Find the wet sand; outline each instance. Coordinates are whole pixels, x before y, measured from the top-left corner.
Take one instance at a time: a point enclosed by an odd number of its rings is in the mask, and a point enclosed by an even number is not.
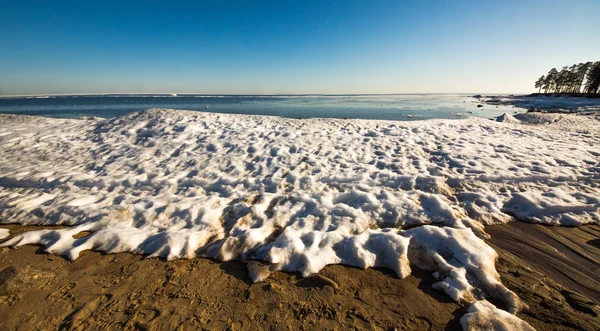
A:
[[[274,273],[264,282],[251,284],[245,265],[239,262],[218,262],[205,259],[166,261],[124,253],[109,255],[85,251],[77,261],[69,262],[61,257],[46,254],[37,246],[25,246],[16,249],[0,248],[0,330],[64,329],[194,329],[198,328],[259,330],[266,329],[414,329],[451,330],[460,329],[459,320],[466,310],[444,294],[431,288],[434,281],[431,273],[414,268],[411,275],[401,280],[387,269],[359,269],[336,265],[327,267],[317,276],[303,279],[300,275],[280,272]],[[505,284],[529,306],[518,315],[539,330],[569,329],[590,330],[600,329],[598,302],[600,277],[600,226],[573,228],[545,227],[514,222],[508,225],[487,227],[492,239],[488,241],[500,254],[497,267]],[[1,225],[11,230],[11,236],[40,227],[26,227],[15,225]]]
[[[516,293],[529,307],[523,310],[519,316],[538,330],[600,330],[600,324],[600,248],[600,225],[590,225],[574,228],[545,226],[518,222],[512,222],[508,224],[486,227],[486,232],[492,236],[488,242],[501,256],[495,265],[505,285]]]
[[[595,303],[600,305],[600,226],[585,226],[574,228],[544,226],[515,222],[507,226],[497,226],[487,227],[486,230],[492,237],[490,241],[496,250],[504,251],[506,255],[510,253],[522,259],[533,268],[542,271],[547,276],[571,291],[582,293]]]

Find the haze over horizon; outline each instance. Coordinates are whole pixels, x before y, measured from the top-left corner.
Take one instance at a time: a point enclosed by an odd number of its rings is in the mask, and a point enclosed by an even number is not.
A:
[[[550,69],[581,62],[600,60],[600,2],[588,0],[564,1],[487,1],[482,3],[464,0],[451,3],[444,1],[371,2],[363,1],[334,2],[308,1],[298,4],[283,2],[267,2],[253,4],[237,1],[218,3],[177,2],[173,3],[148,2],[142,7],[133,2],[104,1],[99,4],[84,4],[73,1],[25,1],[5,3],[0,14],[0,91],[5,94],[136,93],[278,94],[377,94],[402,93],[534,93],[533,82]]]

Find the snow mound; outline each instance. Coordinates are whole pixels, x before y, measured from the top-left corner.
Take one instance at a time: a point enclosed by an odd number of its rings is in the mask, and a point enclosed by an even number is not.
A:
[[[551,124],[556,122],[562,119],[564,115],[557,114],[535,113],[520,113],[522,114],[517,114],[513,117],[519,122],[525,124],[536,124],[540,125],[547,124]]]
[[[512,123],[521,123],[521,121],[517,119],[513,116],[505,113],[505,114],[502,115],[497,117],[496,120],[497,122]]]

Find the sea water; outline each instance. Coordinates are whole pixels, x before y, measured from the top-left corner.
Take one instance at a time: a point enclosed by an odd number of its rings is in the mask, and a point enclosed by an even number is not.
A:
[[[167,108],[222,113],[267,115],[291,118],[352,118],[408,121],[437,118],[444,119],[453,119],[469,116],[491,118],[507,113],[520,112],[524,110],[508,106],[485,105],[481,108],[479,99],[466,94],[412,94],[378,95],[275,95],[268,96],[260,95],[193,95],[139,94],[137,95],[88,95],[52,96],[0,97],[0,113],[20,114],[62,118],[70,118],[84,116],[94,116],[106,118],[121,116],[126,114],[151,108]]]

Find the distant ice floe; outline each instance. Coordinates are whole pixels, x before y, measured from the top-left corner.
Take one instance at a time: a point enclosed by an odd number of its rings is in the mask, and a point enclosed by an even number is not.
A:
[[[388,267],[401,279],[411,273],[411,266],[431,271],[438,281],[433,286],[460,303],[472,304],[462,321],[466,329],[473,325],[528,329],[526,323],[513,316],[522,306],[517,296],[502,284],[494,265],[498,254],[485,242],[485,226],[517,220],[552,225],[600,224],[600,130],[596,120],[581,116],[563,117],[534,126],[510,114],[501,122],[469,117],[462,120],[435,120],[406,122],[328,119],[301,120],[249,115],[234,115],[155,109],[116,118],[91,121],[0,115],[0,222],[43,225],[71,225],[67,229],[24,232],[4,242],[3,246],[42,244],[48,252],[76,260],[82,251],[130,252],[169,259],[207,257],[223,260],[260,260],[268,263],[270,271],[285,270],[310,275],[333,263],[361,267]],[[502,303],[507,312],[492,306],[485,298]],[[264,274],[250,272],[255,281],[264,280]]]
[[[473,97],[480,99],[484,103],[490,105],[503,106],[512,105],[516,107],[539,111],[548,112],[579,113],[591,113],[600,111],[600,102],[598,98],[574,97],[555,95],[543,95],[531,96],[527,95],[493,96],[484,96],[478,95]]]

